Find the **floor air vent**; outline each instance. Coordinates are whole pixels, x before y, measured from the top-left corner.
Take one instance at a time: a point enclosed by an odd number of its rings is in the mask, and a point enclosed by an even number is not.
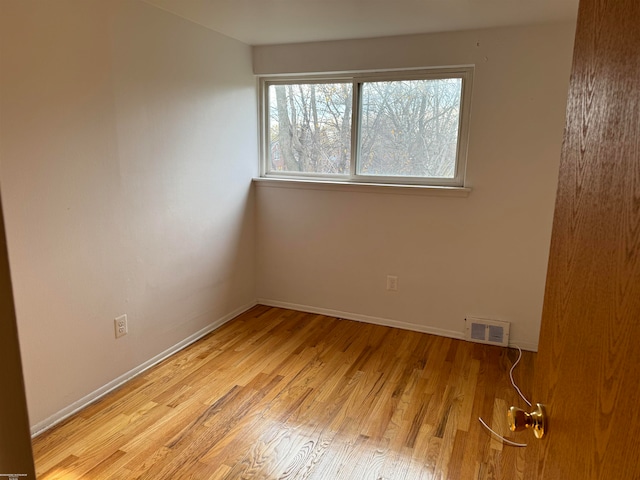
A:
[[[465,339],[475,342],[495,345],[508,346],[509,340],[509,334],[510,322],[469,317],[465,319]]]

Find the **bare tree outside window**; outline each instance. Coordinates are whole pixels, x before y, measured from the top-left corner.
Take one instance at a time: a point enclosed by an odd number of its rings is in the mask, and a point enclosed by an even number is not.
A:
[[[462,81],[458,78],[444,79],[399,81],[369,82],[362,84],[361,119],[361,137],[358,168],[358,173],[366,175],[421,177],[445,177],[452,178],[455,174],[460,116]]]
[[[272,171],[332,174],[346,174],[350,173],[352,83],[337,83],[315,84],[296,84],[274,85],[269,86],[270,127],[269,133]]]
[[[383,183],[411,183],[432,185],[463,186],[464,168],[472,67],[453,69],[365,74],[324,81],[316,78],[262,81],[266,99],[265,120],[265,174],[273,176],[327,177],[344,181]]]

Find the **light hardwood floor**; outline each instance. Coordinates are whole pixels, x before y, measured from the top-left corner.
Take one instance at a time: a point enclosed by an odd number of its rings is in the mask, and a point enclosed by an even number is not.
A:
[[[505,446],[490,437],[477,421],[480,415],[499,432],[507,435],[506,410],[510,404],[522,406],[507,377],[517,351],[307,313],[257,306],[40,436],[33,441],[38,479],[324,479],[328,480],[471,479],[517,479],[523,476],[524,449]],[[526,352],[514,376],[526,394],[530,386],[534,354]],[[528,442],[530,437],[522,433],[514,440]]]

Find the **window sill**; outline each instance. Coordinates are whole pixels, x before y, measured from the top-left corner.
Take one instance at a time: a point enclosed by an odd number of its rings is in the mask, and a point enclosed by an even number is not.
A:
[[[421,185],[384,184],[370,183],[342,182],[335,181],[302,179],[272,178],[260,177],[253,179],[257,187],[287,188],[294,189],[325,190],[349,192],[408,195],[431,196],[468,197],[471,191],[470,187],[431,186]]]

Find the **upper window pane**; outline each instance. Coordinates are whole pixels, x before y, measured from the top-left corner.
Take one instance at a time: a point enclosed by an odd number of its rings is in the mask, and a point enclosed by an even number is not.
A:
[[[456,174],[462,88],[462,78],[366,82],[362,83],[360,115],[360,132],[357,173],[362,175],[440,178],[454,178]]]
[[[268,101],[269,109],[267,135],[269,165],[268,172],[308,173],[329,175],[336,174],[350,174],[351,144],[352,83],[292,83],[290,84],[271,84],[268,88]]]

